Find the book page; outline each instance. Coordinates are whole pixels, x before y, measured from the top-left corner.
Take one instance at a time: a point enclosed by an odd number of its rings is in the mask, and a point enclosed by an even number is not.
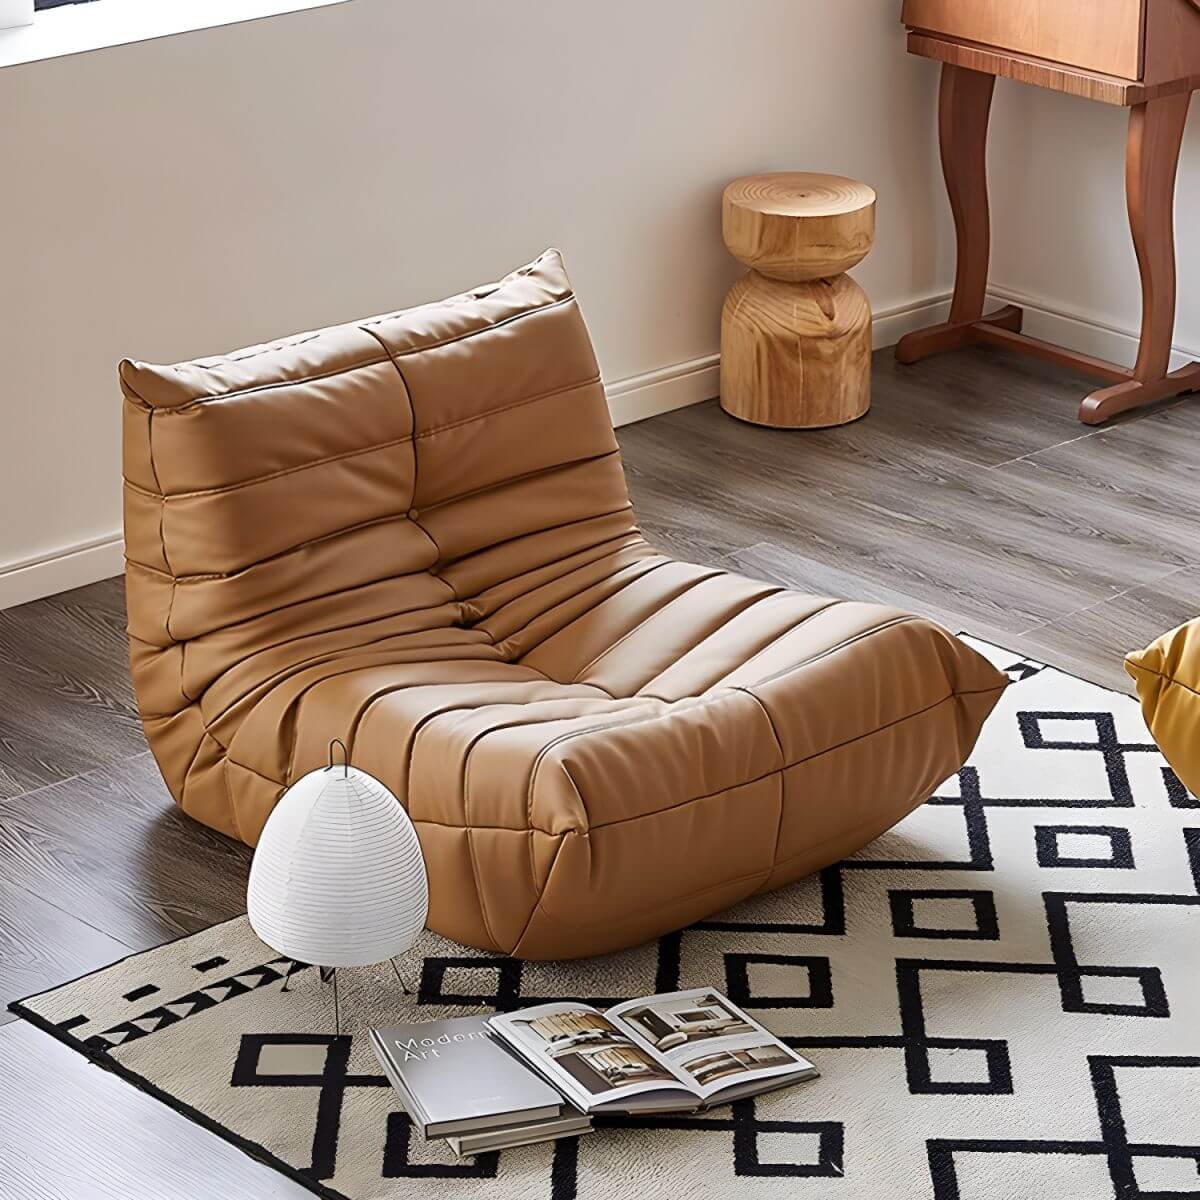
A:
[[[489,1018],[490,1027],[585,1112],[653,1093],[669,1093],[662,1098],[670,1108],[696,1107],[690,1079],[657,1059],[624,1030],[616,1026],[608,1017],[587,1005],[560,1001]],[[634,1103],[630,1107],[644,1108],[651,1105]],[[690,1095],[678,1095],[685,1088]]]
[[[616,1005],[605,1014],[640,1045],[644,1045],[657,1060],[683,1077],[704,1101],[730,1088],[749,1095],[760,1082],[766,1091],[773,1079],[786,1075],[815,1076],[815,1068],[720,993],[708,987],[644,997]]]

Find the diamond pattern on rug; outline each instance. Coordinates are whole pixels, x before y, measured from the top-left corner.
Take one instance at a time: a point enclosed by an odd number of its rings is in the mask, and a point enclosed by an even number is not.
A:
[[[240,918],[28,999],[16,1011],[328,1197],[356,1200],[423,1194],[432,1179],[450,1200],[633,1200],[698,1196],[758,1200],[1006,1200],[1053,1195],[1068,1200],[1147,1200],[1200,1194],[1200,805],[1164,764],[1132,701],[996,647],[974,642],[1012,680],[967,766],[918,811],[855,857],[783,891],[753,898],[705,922],[622,954],[572,963],[524,963],[474,952],[427,933],[407,967],[420,981],[416,998],[401,996],[389,967],[341,973],[342,1013],[353,1034],[334,1035],[331,989],[311,970],[271,954]],[[577,998],[604,1006],[634,995],[702,985],[717,986],[819,1065],[816,1083],[686,1117],[600,1118],[592,1136],[460,1161],[416,1136],[373,1058],[363,1032],[372,1025]]]

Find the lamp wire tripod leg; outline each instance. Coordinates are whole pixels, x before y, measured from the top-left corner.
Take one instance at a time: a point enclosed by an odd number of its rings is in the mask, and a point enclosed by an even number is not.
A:
[[[410,995],[414,994],[414,989],[407,981],[399,969],[394,958],[390,958],[389,961],[405,994]]]
[[[335,1034],[340,1036],[340,1011],[338,989],[338,978],[336,968],[328,967],[318,967],[319,976],[321,983],[328,983],[332,981],[335,1016]]]

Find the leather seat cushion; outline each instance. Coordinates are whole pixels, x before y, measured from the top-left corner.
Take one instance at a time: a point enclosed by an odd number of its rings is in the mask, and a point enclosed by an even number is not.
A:
[[[590,610],[514,663],[475,658],[336,671],[305,687],[269,693],[233,743],[234,764],[280,726],[295,729],[294,759],[273,767],[292,779],[323,762],[329,728],[346,729],[354,762],[404,796],[431,863],[431,925],[457,940],[534,959],[604,952],[694,921],[756,891],[781,886],[852,853],[907,814],[965,759],[1004,682],[987,662],[936,625],[893,609],[801,595],[723,572],[658,559],[658,568]],[[242,824],[257,825],[270,811],[266,805]]]

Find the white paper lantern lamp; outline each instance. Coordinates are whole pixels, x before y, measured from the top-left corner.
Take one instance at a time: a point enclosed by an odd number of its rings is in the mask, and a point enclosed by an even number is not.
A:
[[[330,765],[303,776],[284,793],[265,823],[251,865],[247,896],[248,919],[258,938],[284,956],[322,968],[326,979],[334,968],[366,965],[391,960],[409,950],[425,925],[428,909],[428,882],[423,856],[414,826],[399,801],[380,781],[346,763],[333,765],[333,747],[345,745],[337,740],[330,745]]]

